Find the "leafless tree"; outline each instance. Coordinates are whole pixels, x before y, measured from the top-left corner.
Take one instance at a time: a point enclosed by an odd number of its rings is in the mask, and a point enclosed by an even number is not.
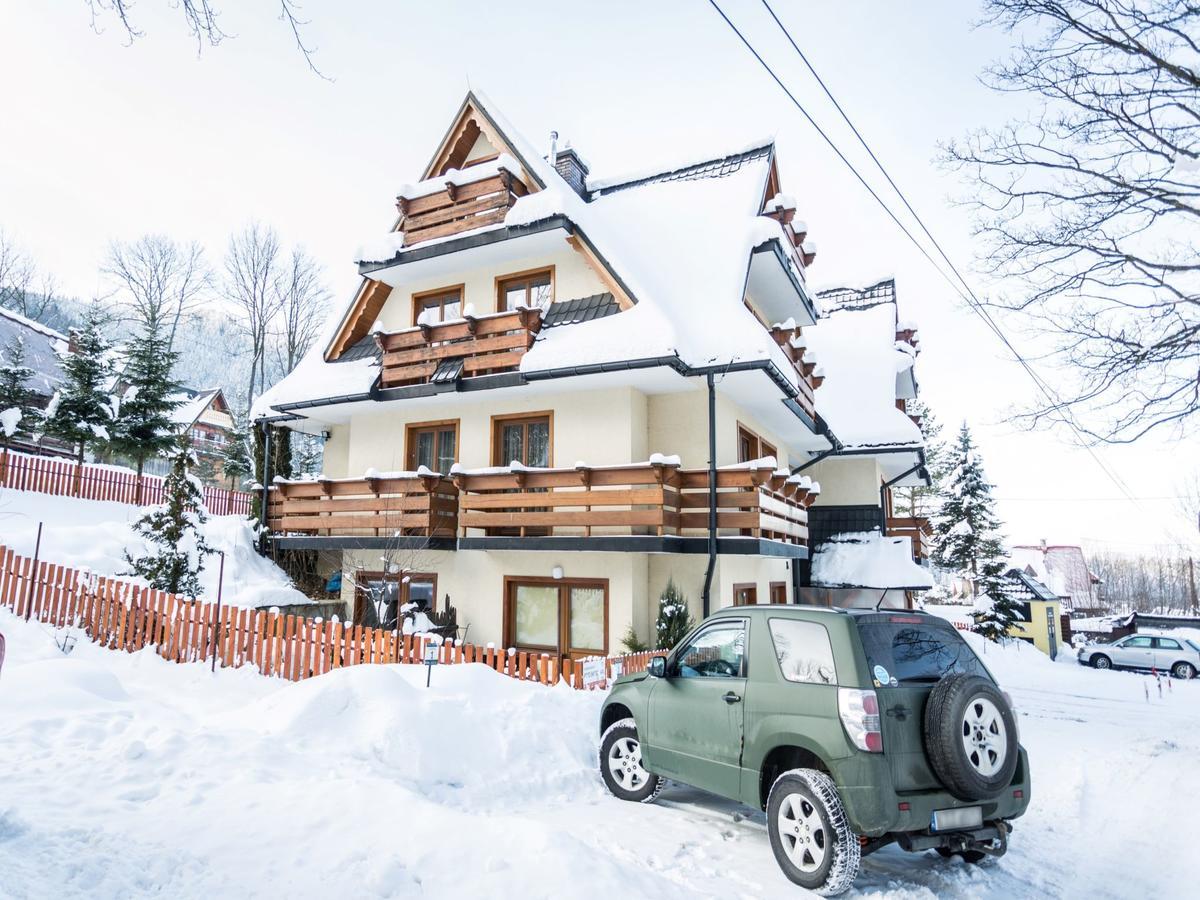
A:
[[[27,310],[31,286],[35,277],[36,269],[30,256],[4,231],[0,229],[0,306],[18,312],[27,317],[31,317]]]
[[[1200,6],[1184,0],[985,0],[985,23],[1005,29],[1019,38],[1011,59],[987,70],[984,81],[996,90],[1030,97],[1035,111],[1000,128],[980,130],[945,148],[945,161],[965,176],[983,244],[983,270],[1020,287],[1013,294],[985,301],[1011,314],[1036,337],[1024,345],[1031,356],[1039,353],[1062,370],[1049,401],[1027,411],[1029,425],[1050,424],[1067,414],[1095,442],[1133,442],[1156,428],[1179,438],[1200,423],[1200,71]]]
[[[161,329],[172,349],[181,320],[199,308],[211,285],[211,272],[205,260],[203,250],[197,242],[181,244],[163,235],[147,235],[133,242],[112,242],[101,271],[117,284],[117,303],[140,323],[149,328]]]
[[[291,372],[311,346],[321,329],[331,294],[323,283],[321,267],[302,247],[295,247],[277,282],[280,304],[279,327],[276,337],[277,362],[281,374],[285,375]]]
[[[205,46],[215,47],[230,35],[219,26],[220,8],[211,0],[172,0],[171,4],[183,17],[188,31],[197,43],[197,52],[202,52]],[[143,32],[134,24],[131,14],[134,3],[129,0],[87,0],[91,15],[93,29],[99,31],[103,20],[115,17],[131,42],[143,36]],[[303,28],[310,23],[299,17],[300,4],[292,0],[277,0],[278,18],[291,31],[296,47],[302,55],[309,69],[320,77],[325,78],[316,65],[314,58],[316,48],[306,43],[302,34]]]
[[[225,257],[224,293],[240,312],[239,327],[249,344],[251,361],[246,401],[246,408],[252,407],[257,382],[259,392],[265,388],[267,340],[272,326],[283,304],[280,288],[283,276],[278,235],[273,228],[254,222],[231,237]]]

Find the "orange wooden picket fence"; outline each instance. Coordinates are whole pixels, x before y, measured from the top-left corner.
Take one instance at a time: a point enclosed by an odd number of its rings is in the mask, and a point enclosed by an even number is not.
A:
[[[263,675],[297,681],[343,667],[362,664],[420,664],[432,639],[421,635],[403,635],[394,631],[246,608],[195,600],[57,564],[32,560],[0,545],[0,604],[18,616],[58,628],[79,628],[94,642],[109,649],[131,652],[152,646],[161,657],[178,663],[215,661],[220,668],[254,667]],[[446,641],[437,646],[439,664],[479,663],[510,677],[551,685],[563,678],[576,687],[584,688],[582,662],[576,662],[573,671],[562,672],[557,656]],[[635,654],[615,664],[625,672],[644,670],[652,654]],[[606,659],[606,673],[611,676],[614,659]]]
[[[164,478],[144,474],[140,480],[134,471],[86,464],[79,465],[67,459],[32,455],[0,449],[0,487],[93,500],[101,500],[141,505],[154,505],[162,502]],[[248,515],[251,508],[251,495],[246,492],[210,487],[204,487],[204,498],[207,511],[214,515]]]

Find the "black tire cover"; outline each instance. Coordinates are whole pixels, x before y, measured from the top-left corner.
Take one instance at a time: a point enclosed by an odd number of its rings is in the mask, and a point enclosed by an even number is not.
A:
[[[960,673],[946,676],[935,685],[926,703],[923,726],[926,754],[935,775],[956,798],[967,801],[996,799],[1011,783],[1019,760],[1016,721],[1011,707],[999,689],[989,680],[981,676]],[[995,772],[986,776],[973,763],[964,744],[968,708],[979,699],[988,701],[998,710],[1004,733],[1002,742],[1004,756]]]

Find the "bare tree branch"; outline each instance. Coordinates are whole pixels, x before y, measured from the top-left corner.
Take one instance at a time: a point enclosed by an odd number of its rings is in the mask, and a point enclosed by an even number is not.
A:
[[[180,322],[199,307],[211,287],[211,274],[200,245],[195,242],[181,244],[163,235],[147,235],[133,242],[112,242],[101,271],[116,283],[118,303],[131,313],[132,317],[148,328],[160,328],[167,337],[169,348],[173,348]]]
[[[964,175],[972,193],[963,201],[976,213],[977,233],[983,240],[982,270],[1020,289],[988,303],[1015,316],[1037,342],[1051,343],[1046,358],[1059,368],[1055,388],[1062,401],[1030,409],[1024,419],[1031,425],[1054,424],[1065,409],[1092,441],[1131,442],[1159,428],[1180,436],[1194,430],[1200,418],[1200,6],[1183,0],[985,0],[985,23],[1020,36],[1014,57],[987,70],[984,81],[998,91],[1025,94],[1038,101],[1034,114],[998,128],[977,131],[944,148],[944,162]]]

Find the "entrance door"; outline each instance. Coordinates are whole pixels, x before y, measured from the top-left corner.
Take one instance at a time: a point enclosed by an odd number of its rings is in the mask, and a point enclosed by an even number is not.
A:
[[[506,646],[556,655],[565,663],[584,657],[607,655],[608,609],[607,582],[601,580],[536,579],[514,578],[508,580],[506,603]]]
[[[648,760],[654,771],[727,797],[737,798],[739,789],[744,700],[746,685],[746,650],[747,624],[745,620],[722,620],[700,630],[671,660],[666,677],[657,681],[650,695]]]

